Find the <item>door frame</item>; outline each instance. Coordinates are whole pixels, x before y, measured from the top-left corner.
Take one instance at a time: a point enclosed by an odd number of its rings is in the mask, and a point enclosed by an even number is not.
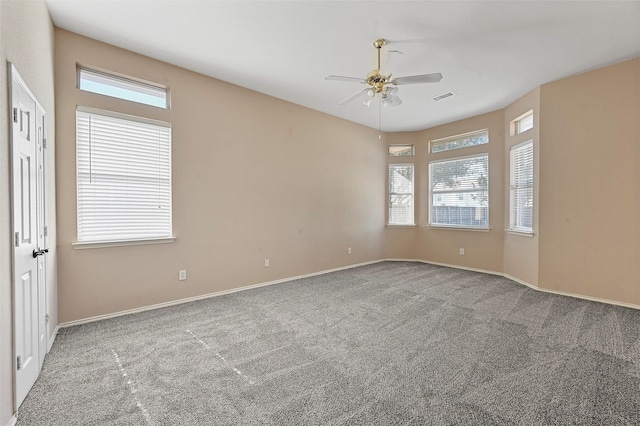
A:
[[[42,120],[42,153],[41,158],[43,170],[42,194],[38,193],[39,189],[36,167],[36,203],[41,199],[42,205],[42,223],[40,223],[38,208],[36,208],[36,240],[38,240],[38,234],[42,229],[44,242],[48,241],[47,235],[43,231],[48,227],[47,204],[46,166],[47,162],[46,147],[46,130],[45,123],[46,111],[24,80],[14,64],[7,60],[8,121],[9,169],[10,177],[9,181],[11,242],[12,249],[10,254],[11,262],[11,321],[12,339],[11,343],[12,349],[12,393],[14,414],[18,412],[17,389],[17,375],[16,318],[16,284],[15,280],[16,266],[16,259],[14,239],[15,226],[14,213],[14,164],[13,160],[14,148],[13,91],[14,78],[35,102],[36,112],[36,118],[41,114]],[[41,295],[39,291],[38,297],[43,299],[43,303],[38,300],[38,323],[44,323],[44,354],[40,360],[41,347],[39,342],[38,352],[39,356],[38,362],[40,370],[45,356],[49,349],[49,328],[47,319],[48,315],[48,304],[46,276],[47,272],[47,263],[44,259],[43,277],[44,283],[37,282],[38,288],[43,290]],[[36,166],[41,159],[36,145]],[[37,274],[39,280],[41,274]]]

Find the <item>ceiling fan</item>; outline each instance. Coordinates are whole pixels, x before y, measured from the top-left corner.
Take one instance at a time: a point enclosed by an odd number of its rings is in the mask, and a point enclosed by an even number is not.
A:
[[[370,72],[365,79],[353,77],[330,75],[324,78],[330,80],[351,82],[355,82],[369,86],[343,100],[339,104],[344,105],[358,98],[363,97],[363,104],[369,107],[377,94],[381,101],[381,106],[387,107],[400,105],[403,101],[397,96],[398,90],[397,86],[401,85],[439,82],[442,78],[442,74],[438,73],[416,75],[396,78],[392,77],[392,74],[385,75],[381,73],[380,57],[381,53],[381,49],[386,43],[386,39],[378,39],[373,42],[373,46],[377,49],[377,68]]]

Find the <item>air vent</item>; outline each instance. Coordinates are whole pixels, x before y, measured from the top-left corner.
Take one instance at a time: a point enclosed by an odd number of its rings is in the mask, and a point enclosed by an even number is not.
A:
[[[435,101],[439,101],[441,100],[455,95],[455,93],[451,92],[447,92],[440,95],[436,96],[432,98]]]

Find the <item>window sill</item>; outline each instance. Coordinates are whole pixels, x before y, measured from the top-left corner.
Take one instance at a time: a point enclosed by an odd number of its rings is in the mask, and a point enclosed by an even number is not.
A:
[[[173,243],[176,238],[174,237],[169,237],[165,238],[161,238],[149,239],[110,241],[86,242],[79,242],[71,243],[75,250],[82,249],[89,249],[100,248],[117,247],[128,246],[145,245],[160,244]]]
[[[490,228],[481,228],[467,227],[447,226],[427,225],[428,230],[429,229],[440,230],[451,230],[462,231],[483,232],[488,232],[492,229]]]
[[[535,234],[531,231],[521,231],[513,229],[506,229],[505,231],[509,233],[510,234],[522,236],[527,237],[533,237],[534,235]]]
[[[414,224],[387,224],[386,227],[389,228],[414,228],[417,226]]]

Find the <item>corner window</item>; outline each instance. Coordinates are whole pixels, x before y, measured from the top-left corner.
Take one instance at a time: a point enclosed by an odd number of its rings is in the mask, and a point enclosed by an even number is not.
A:
[[[141,82],[131,79],[89,69],[83,68],[79,68],[78,77],[78,88],[81,90],[148,105],[166,109],[168,106],[167,88],[163,87]]]
[[[171,128],[169,123],[87,108],[78,108],[76,114],[77,198],[77,242],[132,241],[172,237],[171,179]]]
[[[429,141],[430,152],[433,153],[441,152],[489,143],[489,134],[487,129],[472,132]]]
[[[389,212],[388,225],[414,225],[414,164],[391,164],[389,167]]]
[[[510,151],[510,230],[520,232],[531,233],[533,228],[533,203],[534,199],[533,181],[534,177],[533,168],[533,144],[531,140],[522,144],[512,147]]]
[[[430,208],[429,224],[433,226],[478,228],[487,230],[489,226],[489,174],[488,153],[479,155],[429,162]]]

